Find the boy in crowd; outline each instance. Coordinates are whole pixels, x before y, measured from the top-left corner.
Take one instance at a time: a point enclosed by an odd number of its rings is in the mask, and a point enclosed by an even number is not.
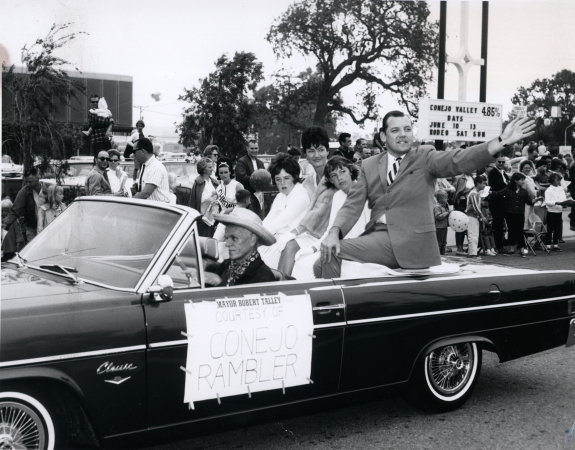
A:
[[[493,221],[489,207],[489,202],[485,200],[482,203],[481,211],[487,222],[483,221],[480,225],[480,238],[484,249],[487,256],[496,256],[497,252],[495,248],[495,242],[493,234],[493,229],[492,225]]]
[[[436,199],[437,201],[434,207],[434,211],[436,232],[440,253],[440,255],[445,255],[447,237],[448,217],[450,213],[449,205],[447,201],[448,195],[446,191],[440,189],[435,194]]]

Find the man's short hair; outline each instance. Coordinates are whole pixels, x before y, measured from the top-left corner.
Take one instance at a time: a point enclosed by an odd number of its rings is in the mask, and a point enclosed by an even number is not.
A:
[[[32,167],[31,167],[24,172],[24,178],[26,178],[30,176],[34,176],[34,177],[38,176],[38,171],[36,168]]]
[[[356,140],[356,146],[359,146],[362,140],[363,141],[366,139],[360,138]]]
[[[343,132],[345,133],[341,133],[338,137],[338,141],[341,145],[342,144],[346,141],[347,138],[351,138],[351,136],[349,133]]]
[[[388,125],[387,123],[390,117],[406,117],[405,113],[402,112],[397,110],[395,110],[387,113],[384,117],[382,121],[382,131],[385,133],[387,129]]]
[[[553,171],[555,171],[562,167],[566,172],[567,168],[567,167],[565,163],[559,159],[554,159],[551,161],[551,165],[550,169]]]
[[[534,152],[538,152],[538,148],[535,146],[529,146],[527,152],[529,154],[533,154]]]
[[[153,154],[154,148],[153,149],[153,144],[150,139],[144,137],[137,140],[137,142],[140,148],[144,150],[149,154]]]
[[[302,134],[301,140],[302,148],[305,154],[312,144],[316,147],[323,145],[329,151],[329,138],[327,133],[325,129],[319,126],[311,126],[306,128]]]
[[[294,157],[295,156],[301,157],[302,154],[301,151],[294,147],[293,147],[287,152],[290,156]]]
[[[254,144],[258,144],[258,141],[255,139],[249,139],[248,141],[248,145],[254,143]]]
[[[476,176],[474,179],[474,185],[476,186],[481,183],[484,183],[486,181],[484,177],[480,176]]]
[[[250,203],[251,195],[250,191],[249,191],[245,189],[242,189],[236,192],[236,201],[243,204]]]
[[[136,123],[136,127],[140,124],[143,126],[141,127],[145,127],[145,124],[143,120],[138,120]]]
[[[213,151],[216,150],[218,153],[219,155],[219,149],[217,145],[209,145],[204,149],[203,154],[203,156],[206,157],[212,156]]]

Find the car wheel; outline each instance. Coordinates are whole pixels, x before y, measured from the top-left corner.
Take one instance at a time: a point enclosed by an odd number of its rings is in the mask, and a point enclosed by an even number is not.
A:
[[[420,359],[416,365],[410,383],[410,389],[405,398],[412,405],[427,412],[440,413],[454,410],[462,406],[470,396],[478,380],[481,368],[482,354],[476,343],[462,343],[442,347],[434,350]]]
[[[28,449],[51,450],[55,448],[61,448],[65,441],[63,431],[49,405],[32,394],[20,392],[0,392],[0,449]],[[55,445],[58,439],[58,446]]]

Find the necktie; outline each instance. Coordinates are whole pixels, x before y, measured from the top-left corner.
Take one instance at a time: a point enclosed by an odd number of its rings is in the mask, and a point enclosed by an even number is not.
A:
[[[400,163],[402,159],[401,157],[398,157],[394,162],[391,168],[388,173],[387,182],[388,180],[388,185],[391,185],[394,181],[396,177],[399,170],[400,164]]]
[[[142,164],[141,166],[139,179],[138,186],[138,192],[141,192],[142,188],[142,179],[145,168],[146,167],[145,164]]]

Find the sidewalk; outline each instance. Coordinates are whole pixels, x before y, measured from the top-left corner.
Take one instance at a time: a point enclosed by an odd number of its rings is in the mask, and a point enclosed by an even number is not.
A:
[[[563,240],[568,241],[575,240],[575,231],[570,230],[570,226],[568,214],[570,213],[570,208],[563,210]],[[455,232],[450,228],[448,228],[447,246],[455,250]],[[464,243],[464,247],[467,247],[467,238]]]

